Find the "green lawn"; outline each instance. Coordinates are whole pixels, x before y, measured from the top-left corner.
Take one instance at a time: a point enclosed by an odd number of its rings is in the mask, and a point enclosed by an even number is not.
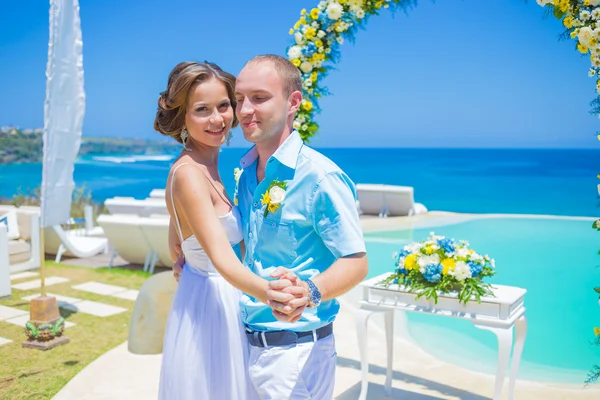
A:
[[[68,282],[47,287],[47,292],[123,307],[129,311],[107,317],[98,317],[82,313],[75,313],[61,309],[61,315],[77,325],[65,329],[65,335],[71,340],[67,344],[48,351],[22,348],[21,344],[26,338],[23,327],[0,321],[0,336],[14,341],[0,347],[0,399],[50,399],[71,379],[81,370],[99,356],[127,340],[133,301],[90,293],[70,288],[76,284],[92,281],[121,286],[131,289],[139,289],[150,274],[143,272],[115,268],[111,269],[104,268],[96,269],[69,266],[47,262],[46,277],[57,276],[69,278]],[[27,291],[13,289],[11,298],[0,301],[0,305],[29,310],[29,302],[21,298],[26,296],[39,293],[39,289]],[[27,281],[35,278],[27,278],[12,283]]]

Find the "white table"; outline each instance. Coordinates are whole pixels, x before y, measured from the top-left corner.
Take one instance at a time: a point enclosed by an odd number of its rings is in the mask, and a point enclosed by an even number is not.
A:
[[[439,296],[437,304],[423,297],[417,300],[415,293],[410,293],[397,285],[390,285],[386,287],[377,284],[392,273],[387,273],[365,281],[360,284],[363,294],[356,315],[357,330],[361,361],[362,381],[359,400],[366,400],[368,385],[367,326],[369,317],[375,313],[384,313],[387,353],[387,370],[385,388],[387,395],[391,395],[393,352],[393,327],[394,311],[398,310],[471,320],[475,327],[493,332],[498,337],[498,360],[493,400],[500,400],[509,361],[513,339],[512,329],[515,325],[515,341],[509,379],[509,399],[514,399],[515,382],[525,340],[527,328],[524,303],[525,288],[497,285],[493,286],[494,297],[481,297],[481,304],[475,300],[469,301],[466,305],[459,303],[457,296],[451,294]]]

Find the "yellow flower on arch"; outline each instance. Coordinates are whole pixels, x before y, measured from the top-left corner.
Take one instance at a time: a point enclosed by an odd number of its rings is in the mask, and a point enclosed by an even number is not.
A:
[[[317,8],[313,8],[310,13],[310,17],[314,20],[317,20],[319,16],[320,12],[321,11]]]
[[[573,18],[570,16],[568,16],[563,19],[563,25],[568,29],[570,29],[573,25]]]

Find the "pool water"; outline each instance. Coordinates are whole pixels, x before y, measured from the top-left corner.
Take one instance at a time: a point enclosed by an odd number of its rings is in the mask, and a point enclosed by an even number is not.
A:
[[[518,377],[522,379],[583,384],[589,370],[596,364],[600,364],[600,346],[593,346],[594,335],[593,328],[600,325],[600,308],[594,287],[600,286],[600,233],[592,229],[592,220],[550,218],[483,218],[432,228],[373,233],[365,235],[370,268],[369,278],[394,270],[392,253],[401,249],[404,244],[425,239],[431,232],[460,240],[468,240],[474,250],[481,254],[487,254],[496,260],[496,275],[487,282],[526,288],[525,303],[528,320],[528,331]],[[497,338],[491,332],[477,329],[468,321],[407,312],[409,333],[416,343],[438,359],[473,370],[495,373],[497,356]]]

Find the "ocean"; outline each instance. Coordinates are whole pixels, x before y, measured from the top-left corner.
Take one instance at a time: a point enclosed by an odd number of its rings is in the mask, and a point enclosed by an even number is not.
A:
[[[415,188],[415,201],[424,204],[429,210],[477,213],[505,213],[600,217],[597,175],[600,171],[599,150],[558,149],[484,149],[324,148],[318,150],[330,158],[344,170],[355,183],[380,183],[409,186]],[[164,188],[169,169],[177,154],[143,156],[125,154],[119,155],[112,154],[81,157],[76,163],[74,177],[76,185],[86,187],[98,202],[114,196],[129,196],[142,199],[154,188]],[[23,164],[0,165],[0,197],[9,198],[20,192],[24,193],[39,186],[41,179],[41,164]],[[220,156],[220,173],[230,195],[234,187],[233,170],[247,149],[224,147]]]

